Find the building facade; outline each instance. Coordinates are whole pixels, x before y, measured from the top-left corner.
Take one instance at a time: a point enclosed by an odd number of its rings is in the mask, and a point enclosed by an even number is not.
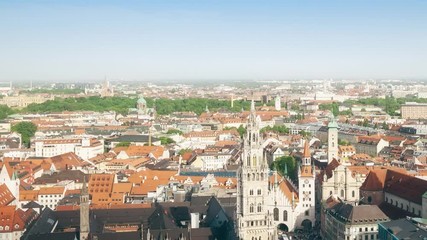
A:
[[[237,223],[238,235],[240,239],[257,240],[265,240],[274,238],[274,229],[272,225],[272,220],[271,215],[265,204],[269,201],[268,189],[269,169],[266,159],[263,156],[263,149],[261,144],[260,127],[261,118],[256,117],[254,103],[252,100],[251,112],[247,126],[247,132],[244,141],[244,146],[241,161],[241,165],[238,171],[237,204]]]
[[[309,148],[309,141],[305,140],[304,153],[298,171],[298,187],[289,178],[279,175],[276,171],[270,176],[267,157],[263,153],[263,149],[260,134],[260,118],[256,116],[255,111],[254,104],[252,104],[252,108],[247,127],[241,159],[241,165],[238,171],[237,202],[237,215],[236,228],[240,239],[255,239],[259,240],[264,239],[277,239],[278,230],[285,232],[289,231],[293,231],[297,228],[304,228],[308,229],[312,228],[315,221],[315,174],[311,159],[311,154]]]
[[[332,118],[329,123],[328,126],[328,163],[330,163],[334,158],[337,159],[338,157],[338,125],[335,120],[336,119]]]
[[[427,104],[418,103],[414,102],[408,102],[402,105],[401,106],[401,114],[402,118],[407,119],[426,119],[427,117]]]

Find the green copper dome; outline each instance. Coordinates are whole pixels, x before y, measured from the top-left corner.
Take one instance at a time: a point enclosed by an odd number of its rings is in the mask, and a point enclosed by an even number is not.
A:
[[[141,96],[137,101],[138,104],[146,104],[146,100]]]

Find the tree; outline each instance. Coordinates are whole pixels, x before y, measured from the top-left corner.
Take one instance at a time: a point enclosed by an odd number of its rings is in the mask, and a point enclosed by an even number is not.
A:
[[[237,127],[237,131],[239,132],[241,138],[243,138],[243,136],[246,132],[246,128],[244,127],[242,126],[244,125],[240,125],[238,129]]]
[[[20,122],[14,125],[13,125],[11,130],[20,134],[21,134],[22,142],[26,147],[29,147],[30,145],[30,140],[34,135],[37,130],[37,126],[34,123],[30,122]]]
[[[389,128],[388,124],[384,121],[382,124],[382,128],[385,130],[389,130]]]
[[[351,144],[348,142],[348,141],[340,139],[338,139],[338,145],[340,145],[347,146]]]
[[[182,135],[183,133],[183,132],[177,129],[170,129],[165,133],[168,134],[175,134]]]
[[[118,147],[129,147],[131,143],[129,142],[120,142],[115,146]]]
[[[270,131],[275,132],[282,134],[287,134],[289,133],[289,129],[285,126],[284,125],[280,126],[279,126],[276,125],[272,127],[268,126],[265,127],[260,130],[261,134],[262,133]]]
[[[291,180],[296,181],[297,176],[296,171],[296,161],[294,157],[290,156],[284,156],[277,158],[272,164],[271,169],[276,170],[283,176],[288,176]]]
[[[365,118],[362,124],[363,127],[368,127],[369,125],[369,120]]]
[[[192,150],[188,148],[184,148],[186,149],[181,149],[178,153],[179,155],[183,155],[183,154],[188,152],[192,152]]]
[[[0,120],[2,120],[6,118],[10,115],[14,113],[14,111],[12,109],[5,105],[0,105]]]
[[[339,107],[338,103],[334,102],[332,103],[324,104],[320,104],[319,107],[320,110],[329,110],[335,115],[333,116],[338,116],[340,112],[339,111]]]
[[[159,138],[161,142],[162,145],[166,145],[171,144],[176,142],[172,139],[168,137],[163,137],[163,136]]]
[[[301,130],[299,134],[300,135],[304,137],[308,137],[312,135],[311,134],[309,131]]]

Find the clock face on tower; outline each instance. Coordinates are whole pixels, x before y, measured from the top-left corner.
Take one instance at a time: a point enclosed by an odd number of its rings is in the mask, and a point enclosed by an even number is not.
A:
[[[306,184],[310,183],[309,182],[307,179],[303,182]]]

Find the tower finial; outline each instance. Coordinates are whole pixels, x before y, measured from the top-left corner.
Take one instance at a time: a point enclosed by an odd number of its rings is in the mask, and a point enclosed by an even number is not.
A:
[[[303,156],[306,158],[308,157],[309,159],[311,156],[311,155],[309,147],[310,146],[309,144],[309,140],[306,138],[305,140]]]

